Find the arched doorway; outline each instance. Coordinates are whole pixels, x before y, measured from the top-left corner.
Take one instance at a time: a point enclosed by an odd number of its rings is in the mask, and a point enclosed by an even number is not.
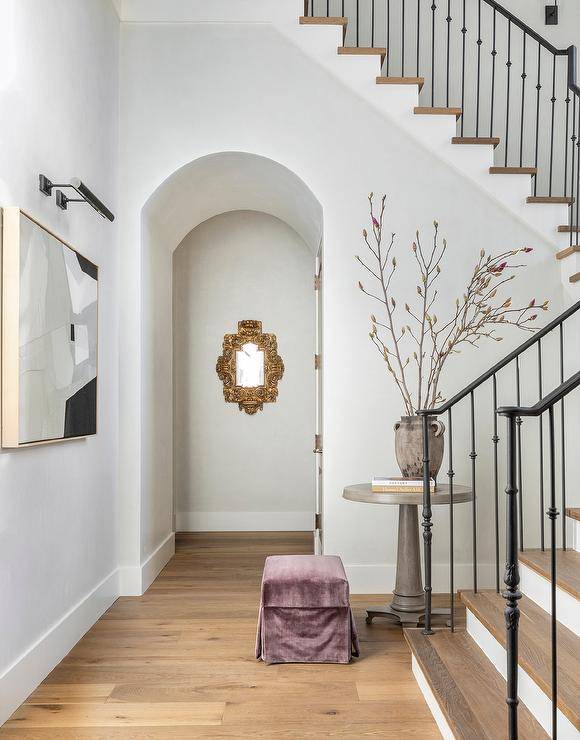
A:
[[[142,210],[141,224],[142,254],[141,406],[140,535],[142,554],[152,551],[174,525],[174,462],[172,288],[173,252],[188,234],[199,225],[218,215],[238,211],[258,212],[278,219],[293,229],[312,253],[312,270],[320,254],[322,239],[322,210],[318,201],[302,180],[286,167],[270,159],[243,152],[221,152],[200,158],[182,167],[167,178],[148,199]],[[213,356],[208,362],[216,363]]]

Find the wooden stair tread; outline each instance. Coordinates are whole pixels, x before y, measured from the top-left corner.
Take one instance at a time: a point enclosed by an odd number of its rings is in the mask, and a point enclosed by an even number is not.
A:
[[[376,79],[376,84],[383,85],[417,85],[420,92],[424,84],[424,77],[392,77],[378,76]]]
[[[344,55],[380,55],[381,57],[385,57],[387,52],[386,48],[382,47],[349,47],[340,46],[338,49],[338,53]]]
[[[551,648],[550,631],[551,619],[550,615],[524,595],[519,602],[521,613],[519,624],[519,664],[551,700]],[[557,627],[558,666],[558,707],[578,730],[580,728],[580,637],[558,622]],[[505,599],[494,591],[482,591],[476,594],[470,591],[460,591],[461,602],[475,615],[502,646],[506,648]]]
[[[529,175],[533,176],[537,174],[537,168],[533,167],[503,167],[493,166],[489,168],[489,174],[518,174]]]
[[[580,508],[567,508],[566,511],[566,516],[567,516],[578,521],[580,521]],[[578,248],[579,252],[580,250],[580,245]]]
[[[578,272],[569,277],[569,282],[571,283],[575,283],[580,281],[580,272]]]
[[[567,257],[572,255],[572,254],[580,252],[580,245],[571,245],[561,250],[556,253],[556,259],[559,260],[565,259]]]
[[[580,600],[580,552],[569,550],[563,551],[558,549],[557,554],[557,586],[571,595]],[[543,551],[539,550],[526,550],[520,553],[519,560],[544,578],[550,580],[550,561],[551,557],[549,548]]]
[[[580,225],[571,227],[568,225],[560,225],[557,229],[559,233],[580,233]]]
[[[570,197],[558,196],[528,196],[525,201],[530,204],[562,204],[571,205],[575,199]]]
[[[299,23],[303,25],[337,25],[341,26],[346,27],[348,23],[348,18],[344,17],[326,17],[304,16],[299,17]]]
[[[463,740],[505,740],[507,733],[506,683],[485,655],[467,633],[463,631],[452,633],[448,630],[441,630],[430,636],[423,635],[421,629],[405,629],[404,633],[408,643],[425,676],[454,735]],[[520,736],[529,740],[549,737],[521,702],[518,714]]]
[[[498,146],[500,142],[500,137],[461,137],[457,136],[452,138],[452,144],[461,145],[492,145],[494,148]]]
[[[418,115],[454,115],[457,120],[462,114],[461,108],[452,108],[432,107],[416,106],[414,109],[414,113]]]

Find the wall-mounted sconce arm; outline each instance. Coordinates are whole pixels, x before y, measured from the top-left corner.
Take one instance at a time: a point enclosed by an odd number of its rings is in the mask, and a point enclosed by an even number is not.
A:
[[[78,178],[72,178],[70,183],[54,183],[44,175],[40,173],[39,178],[39,190],[45,195],[50,196],[54,188],[70,188],[76,191],[80,196],[80,198],[68,198],[61,190],[57,190],[56,195],[56,200],[57,206],[63,210],[67,210],[67,204],[71,202],[83,202],[88,204],[102,216],[112,222],[115,216],[96,195]]]

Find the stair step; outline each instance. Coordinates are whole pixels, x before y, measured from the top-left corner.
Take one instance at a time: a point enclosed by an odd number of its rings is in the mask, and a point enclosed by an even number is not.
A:
[[[420,92],[424,84],[424,77],[392,77],[378,76],[376,79],[376,84],[383,85],[417,85]]]
[[[580,272],[578,272],[569,277],[569,282],[571,283],[575,283],[580,281]]]
[[[498,146],[500,142],[500,137],[452,137],[452,144],[463,145],[492,145],[494,148]]]
[[[537,168],[533,167],[503,167],[493,166],[489,168],[489,174],[519,174],[535,176],[537,173]]]
[[[344,17],[324,17],[304,16],[299,17],[299,23],[303,25],[336,25],[346,27],[348,24],[348,18]]]
[[[376,55],[381,57],[381,63],[386,56],[387,52],[386,48],[374,47],[348,47],[340,46],[338,49],[338,55]]]
[[[551,700],[551,642],[550,638],[551,618],[544,610],[524,595],[519,602],[521,613],[519,624],[519,643],[518,662],[521,667]],[[576,729],[580,729],[580,639],[564,626],[557,623],[558,685],[558,708],[570,721]],[[482,591],[477,594],[463,590],[460,594],[461,601],[477,618],[501,645],[506,649],[505,599],[494,591]]]
[[[580,521],[580,508],[567,508],[566,511],[566,516],[567,516],[578,521]],[[580,247],[578,247],[579,249],[580,251]]]
[[[571,205],[575,199],[571,197],[557,196],[528,196],[525,201],[530,204],[562,204]]]
[[[569,550],[563,551],[558,549],[557,554],[557,586],[580,601],[580,552]],[[545,579],[550,580],[551,556],[550,549],[544,551],[538,550],[526,550],[519,554],[520,561]]]
[[[418,115],[454,115],[457,120],[462,114],[461,108],[449,108],[427,107],[418,106],[414,108],[414,113]]]
[[[560,225],[557,229],[559,233],[580,233],[580,225],[572,227],[568,225]]]
[[[566,257],[570,256],[575,253],[580,253],[580,245],[571,245],[561,250],[556,253],[556,259],[559,260],[565,259]]]
[[[507,733],[506,683],[482,651],[465,631],[452,633],[448,630],[441,630],[430,636],[423,635],[421,629],[404,629],[404,635],[454,736],[463,739],[505,740]],[[520,737],[530,740],[549,737],[526,707],[520,703],[518,714]]]

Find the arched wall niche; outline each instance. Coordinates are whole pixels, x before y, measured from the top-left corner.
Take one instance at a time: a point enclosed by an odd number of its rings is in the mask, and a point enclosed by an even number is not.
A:
[[[142,283],[141,304],[141,390],[140,551],[142,560],[155,551],[173,529],[173,410],[172,323],[172,254],[185,236],[197,226],[212,217],[231,211],[260,211],[284,221],[298,233],[311,250],[314,258],[321,242],[323,225],[321,205],[304,181],[284,165],[256,154],[243,152],[221,152],[202,157],[185,165],[168,176],[146,201],[141,212]]]

